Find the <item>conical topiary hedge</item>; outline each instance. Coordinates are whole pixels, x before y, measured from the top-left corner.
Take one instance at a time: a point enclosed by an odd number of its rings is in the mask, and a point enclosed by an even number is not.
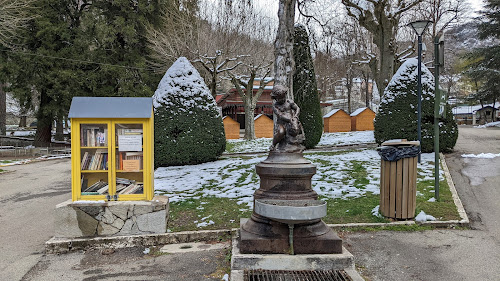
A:
[[[155,140],[154,144],[155,156],[155,167],[201,163],[216,160],[225,149],[226,144],[223,123],[214,99],[198,72],[185,57],[180,57],[167,71],[161,81],[153,97],[155,129]]]
[[[296,70],[293,77],[293,88],[294,100],[300,109],[299,119],[302,124],[304,130],[305,140],[304,144],[306,148],[314,148],[320,141],[323,131],[323,120],[321,111],[319,95],[318,93],[314,67],[309,45],[309,38],[305,27],[300,24],[296,24],[294,30],[294,47],[293,52]]]
[[[380,144],[385,141],[392,139],[400,139],[417,140],[417,110],[418,106],[417,99],[417,67],[418,63],[417,59],[412,58],[407,60],[397,71],[386,88],[382,97],[378,113],[376,115],[374,123],[375,128],[374,133],[376,142]],[[434,127],[434,79],[432,73],[422,64],[422,99],[421,124],[422,152],[432,152],[434,149],[433,145]],[[446,118],[439,118],[440,138],[440,152],[450,151],[454,146],[458,136],[458,130],[457,125],[453,118],[451,109],[447,104],[446,109]]]

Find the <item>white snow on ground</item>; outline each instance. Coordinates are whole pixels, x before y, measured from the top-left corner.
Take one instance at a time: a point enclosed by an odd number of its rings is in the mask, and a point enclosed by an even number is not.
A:
[[[378,218],[383,218],[383,217],[380,213],[379,211],[380,205],[377,205],[377,206],[373,208],[371,212],[373,216],[380,217]]]
[[[37,157],[38,158],[20,160],[16,161],[7,161],[9,162],[1,161],[0,159],[0,167],[8,166],[26,164],[35,161],[51,160],[54,159],[71,158],[71,155],[69,154],[65,154],[63,155],[49,155]]]
[[[428,215],[423,211],[422,211],[415,217],[415,221],[419,222],[434,221],[436,220],[436,218],[430,215]]]
[[[164,167],[158,168],[155,172],[154,186],[157,193],[164,193],[170,197],[171,202],[183,201],[190,198],[199,199],[208,196],[214,196],[220,198],[229,198],[236,199],[239,204],[246,204],[245,208],[252,208],[254,191],[259,187],[259,179],[255,172],[255,165],[263,160],[268,156],[230,157],[216,161],[197,165]],[[320,195],[330,198],[348,198],[364,196],[368,192],[379,195],[380,167],[380,157],[374,149],[366,149],[355,151],[347,151],[341,154],[316,152],[312,153],[305,153],[304,157],[317,166],[317,172],[312,179],[313,189]],[[422,154],[422,162],[419,166],[419,175],[424,175],[424,180],[433,179],[434,159],[434,154]],[[368,184],[356,182],[350,175],[354,165],[361,165],[366,168]],[[444,178],[441,170],[440,179]]]
[[[479,154],[462,154],[461,156],[464,158],[484,158],[489,159],[497,157],[500,157],[500,153],[496,154],[490,153],[481,153]]]
[[[342,145],[360,144],[369,143],[375,143],[374,135],[374,131],[355,131],[353,132],[326,133],[323,134],[318,145],[319,146]]]
[[[492,127],[497,126],[495,127],[500,127],[500,121],[496,121],[498,122],[491,122],[484,125],[475,126],[474,128],[483,128]]]
[[[375,143],[374,135],[374,131],[356,131],[352,132],[325,133],[324,132],[317,146],[319,149],[322,146],[328,146],[349,145],[356,144]],[[245,152],[249,153],[254,152],[265,152],[269,151],[269,148],[272,143],[272,138],[259,138],[254,140],[243,140],[239,139],[235,140],[226,140],[230,145],[226,151],[226,153],[240,153]]]

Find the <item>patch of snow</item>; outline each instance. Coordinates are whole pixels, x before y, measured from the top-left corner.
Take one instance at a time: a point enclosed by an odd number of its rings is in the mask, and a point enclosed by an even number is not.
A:
[[[437,200],[433,197],[428,200],[426,201],[429,202],[434,202]]]
[[[88,200],[81,200],[77,201],[73,201],[71,204],[99,204],[107,202],[104,200],[94,200],[96,201]]]
[[[222,278],[221,280],[224,281],[229,281],[229,275],[227,274],[225,274]]]
[[[500,152],[499,154],[487,153],[481,153],[479,154],[462,154],[461,156],[464,158],[480,158],[491,159],[496,157],[500,157]]]
[[[423,211],[422,211],[415,217],[415,221],[419,222],[434,221],[436,220],[436,218],[430,215],[428,215]]]
[[[142,252],[145,254],[149,254],[150,252],[150,248],[144,248],[146,249]]]
[[[495,121],[497,122],[491,122],[484,125],[475,126],[474,128],[483,128],[492,127],[497,126],[495,127],[500,127],[500,121]]]
[[[206,226],[216,224],[211,220],[208,222],[203,222],[197,223],[197,227],[199,228],[204,227]]]
[[[323,133],[323,134],[317,146],[345,145],[371,143],[375,143],[374,135],[374,131],[355,131],[353,132],[349,132],[327,133]]]
[[[380,206],[380,205],[378,205],[371,210],[372,215],[380,218],[384,217],[380,214],[379,210]]]

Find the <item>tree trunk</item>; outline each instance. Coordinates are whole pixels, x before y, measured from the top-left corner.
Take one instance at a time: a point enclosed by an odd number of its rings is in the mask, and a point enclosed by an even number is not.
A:
[[[366,107],[370,107],[370,101],[369,88],[369,84],[370,76],[368,72],[364,72],[366,73],[365,78],[366,78],[365,85],[365,103]]]
[[[254,106],[252,101],[251,100],[247,100],[246,105],[244,108],[245,112],[245,130],[244,139],[247,140],[251,140],[255,139],[255,129],[254,116],[255,106]]]
[[[47,96],[47,95],[44,91],[40,93],[40,104],[39,109],[37,113],[37,128],[33,145],[37,147],[46,147],[50,146],[51,140],[51,133],[53,118],[52,112],[43,109],[48,107],[51,101],[51,98]]]
[[[56,122],[56,129],[55,140],[61,141],[64,140],[63,120],[63,118],[58,116]]]
[[[351,114],[352,112],[351,102],[352,86],[352,78],[348,78],[349,80],[349,82],[347,84],[347,97],[348,109],[348,113]]]
[[[287,98],[293,100],[293,74],[294,70],[293,47],[294,26],[295,8],[296,0],[280,0],[278,13],[279,23],[275,42],[274,43],[274,53],[275,55],[274,72],[275,85],[283,85],[288,87],[288,94]]]
[[[21,115],[20,118],[19,123],[19,127],[22,128],[27,127],[27,116],[25,115]]]
[[[4,90],[4,84],[0,83],[0,135],[6,135],[6,106],[7,108],[6,99],[6,93]]]

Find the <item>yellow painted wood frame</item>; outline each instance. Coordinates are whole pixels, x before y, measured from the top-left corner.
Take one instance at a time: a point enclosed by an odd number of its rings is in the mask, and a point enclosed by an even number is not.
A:
[[[71,139],[72,161],[72,201],[87,200],[107,200],[106,195],[81,195],[81,177],[82,173],[81,167],[81,154],[80,135],[81,125],[90,124],[105,124],[108,129],[108,147],[95,147],[102,149],[106,148],[108,152],[108,171],[103,170],[88,172],[82,172],[89,175],[107,173],[107,177],[109,185],[108,193],[112,196],[116,194],[116,173],[125,174],[133,178],[133,174],[138,172],[123,172],[116,169],[116,124],[141,124],[143,128],[143,168],[142,172],[143,190],[143,194],[119,194],[117,200],[122,201],[152,200],[154,193],[154,158],[153,154],[154,150],[154,124],[153,117],[149,118],[116,118],[112,119],[90,118],[71,118]]]

